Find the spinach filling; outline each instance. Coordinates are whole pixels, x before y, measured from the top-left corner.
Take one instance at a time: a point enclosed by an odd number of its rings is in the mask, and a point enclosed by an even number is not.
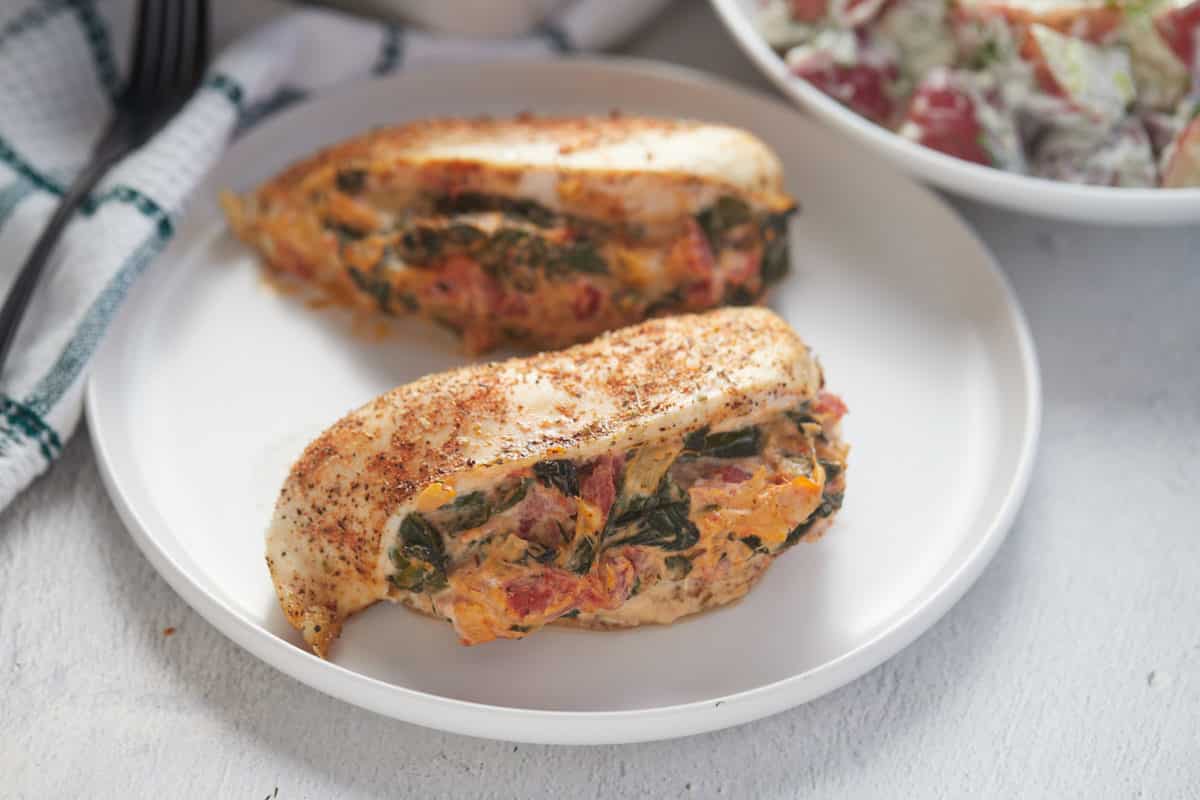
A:
[[[604,545],[632,545],[655,546],[667,551],[682,551],[691,548],[700,540],[699,528],[689,519],[690,495],[672,479],[668,468],[661,478],[654,494],[649,496],[636,495],[624,498],[614,505],[603,535]]]
[[[820,505],[809,517],[794,528],[788,535],[784,542],[780,547],[780,551],[791,547],[798,543],[803,536],[807,534],[818,521],[828,517],[840,509],[843,499],[843,493],[837,492],[824,494]]]
[[[548,460],[539,462],[533,466],[533,473],[544,486],[553,487],[568,497],[575,497],[579,495],[580,488],[577,468],[573,461],[562,459],[564,460]]]
[[[655,547],[672,554],[663,560],[668,579],[683,580],[692,570],[691,559],[681,554],[699,543],[700,529],[690,520],[690,492],[671,475],[673,465],[699,458],[731,459],[761,456],[766,437],[759,425],[715,433],[706,426],[684,435],[681,449],[656,478],[657,469],[645,480],[633,481],[634,485],[655,487],[649,495],[629,490],[625,468],[616,480],[617,495],[599,537],[583,536],[572,542],[574,533],[560,526],[561,542],[552,545],[530,540],[519,563],[555,564],[566,546],[573,548],[561,566],[577,574],[587,574],[604,548],[623,545]],[[476,491],[461,495],[431,513],[410,513],[400,525],[400,543],[389,552],[397,571],[389,578],[398,588],[415,591],[436,591],[446,586],[447,558],[442,537],[478,528],[496,515],[521,503],[535,480],[567,497],[580,497],[579,465],[568,459],[548,459],[532,465],[533,477],[513,477],[501,483],[492,492]],[[825,491],[817,508],[791,531],[774,553],[781,552],[799,542],[818,523],[841,508],[843,493],[830,488],[845,469],[839,462],[807,456],[823,467],[826,475]],[[807,403],[785,413],[805,436],[824,438],[820,423],[811,413]],[[772,554],[759,536],[751,535],[737,539],[755,554]],[[635,461],[636,448],[625,454],[629,461]]]
[[[788,219],[796,211],[794,207],[783,212],[755,214],[748,204],[737,197],[726,195],[719,198],[714,204],[698,213],[696,219],[715,258],[724,249],[744,250],[760,242],[762,247],[760,273],[763,284],[770,284],[781,279],[789,269],[788,237],[787,233]],[[748,291],[740,287],[729,287],[725,301],[733,305],[745,305],[754,300]]]
[[[363,292],[373,298],[379,309],[386,314],[390,314],[394,311],[391,304],[392,286],[383,273],[383,259],[375,267],[368,272],[364,272],[354,267],[348,267],[347,272],[353,283]]]
[[[451,256],[465,256],[477,261],[488,274],[525,293],[537,288],[536,274],[552,281],[580,274],[608,275],[611,269],[602,251],[603,241],[619,235],[636,242],[645,234],[639,225],[627,224],[614,225],[556,212],[532,200],[474,193],[429,197],[425,210],[448,218],[448,223],[407,222],[375,267],[368,272],[351,267],[347,271],[356,287],[371,297],[383,313],[395,313],[397,300],[409,312],[417,309],[416,299],[410,295],[394,296],[386,263],[396,259],[413,268],[434,268]],[[760,275],[764,285],[784,277],[789,266],[787,221],[794,209],[781,213],[755,213],[746,202],[727,194],[694,216],[716,258],[723,249],[745,250],[760,242],[762,249]],[[366,171],[348,168],[335,174],[336,189],[351,195],[361,194],[366,184]],[[498,212],[511,222],[490,233],[454,217],[480,212]],[[682,292],[676,289],[650,301],[644,313],[649,316],[679,307],[683,302]],[[326,220],[326,226],[343,242],[356,241],[379,232],[363,230],[335,220]],[[732,305],[747,305],[756,301],[756,293],[740,283],[727,286],[722,302]],[[546,232],[564,227],[569,233],[565,240],[547,237]]]
[[[427,591],[438,591],[446,586],[446,574],[447,560],[441,533],[424,519],[421,514],[413,512],[406,516],[399,528],[399,544],[389,551],[389,556],[397,570],[388,578],[397,588],[416,592]]]
[[[695,431],[684,438],[685,457],[735,458],[754,457],[761,453],[763,443],[761,430],[754,425],[741,429],[718,433],[710,433],[707,427]]]

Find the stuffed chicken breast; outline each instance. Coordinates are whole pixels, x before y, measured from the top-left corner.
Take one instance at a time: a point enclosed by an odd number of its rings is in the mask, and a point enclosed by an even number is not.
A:
[[[235,233],[259,252],[267,268],[312,282],[337,302],[392,314],[417,313],[461,333],[468,349],[479,352],[505,342],[537,348],[560,347],[655,315],[753,303],[788,267],[786,220],[796,205],[783,191],[780,162],[762,142],[742,130],[693,122],[614,116],[595,118],[444,119],[376,130],[322,151],[293,166],[244,198],[226,194],[222,201]]]
[[[843,501],[847,449],[838,436],[843,402],[823,389],[822,371],[805,344],[779,317],[766,309],[744,308],[652,320],[565,350],[432,375],[389,392],[346,416],[305,449],[283,487],[267,537],[267,560],[283,611],[317,653],[325,656],[347,617],[382,599],[394,600],[448,621],[465,645],[523,636],[558,620],[595,628],[667,622],[741,597],[781,553],[824,532]]]

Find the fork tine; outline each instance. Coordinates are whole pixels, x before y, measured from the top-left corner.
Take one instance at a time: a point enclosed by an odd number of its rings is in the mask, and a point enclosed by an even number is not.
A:
[[[171,70],[167,78],[169,90],[177,91],[188,86],[187,77],[190,73],[190,63],[193,49],[194,21],[192,17],[192,0],[176,0],[173,4],[177,13],[174,16],[173,57],[169,62]]]
[[[154,21],[151,17],[151,9],[152,3],[147,0],[139,0],[134,38],[134,52],[125,89],[126,93],[132,95],[137,94],[140,88],[140,82],[144,79],[151,55],[147,52],[150,41],[157,35],[151,31]]]
[[[210,35],[208,13],[208,0],[196,0],[197,4],[196,13],[196,26],[198,41],[191,76],[191,82],[193,86],[201,80],[208,64],[208,51]]]
[[[207,13],[207,0],[175,0],[175,11],[179,12],[174,18],[174,49],[169,88],[174,93],[190,93],[202,76],[207,63],[207,42],[208,36]]]
[[[159,59],[155,76],[155,97],[163,96],[173,91],[176,66],[179,56],[179,35],[182,28],[179,11],[180,0],[150,0],[160,7],[161,24],[159,42]]]
[[[153,104],[164,84],[162,78],[164,62],[169,56],[170,45],[169,32],[171,3],[163,0],[140,0],[141,10],[135,61],[140,67],[131,77],[134,103],[143,108]]]

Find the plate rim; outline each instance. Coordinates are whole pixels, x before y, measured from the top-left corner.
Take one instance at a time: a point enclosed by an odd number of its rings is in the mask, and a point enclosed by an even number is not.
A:
[[[742,7],[742,0],[709,0],[723,26],[762,75],[766,76],[790,101],[879,154],[905,174],[959,195],[1028,215],[1079,222],[1126,225],[1181,226],[1200,222],[1200,188],[1126,188],[1080,185],[1015,173],[968,162],[910,141],[863,118],[803,80],[795,78],[755,28]]]
[[[733,694],[685,703],[614,711],[572,711],[507,707],[453,698],[392,684],[319,658],[267,631],[198,583],[157,538],[130,501],[104,430],[104,401],[98,378],[107,362],[120,360],[111,336],[102,343],[85,391],[87,425],[104,487],[135,543],[167,583],[198,613],[224,635],[268,665],[324,693],[364,709],[420,725],[465,735],[542,744],[615,744],[658,740],[699,734],[749,722],[806,703],[859,678],[900,651],[925,632],[960,599],[986,567],[1011,528],[1030,482],[1041,427],[1042,393],[1037,354],[1025,315],[1008,279],[980,238],[941,197],[905,174],[898,175],[958,224],[984,258],[980,266],[994,281],[1012,325],[1025,400],[1019,456],[999,508],[976,544],[922,600],[856,647],[812,669]],[[481,68],[536,70],[552,67],[608,72],[626,79],[667,80],[709,90],[741,95],[795,116],[796,109],[748,88],[692,69],[642,59],[590,57],[489,62]],[[445,72],[479,72],[480,63],[414,68],[373,82],[402,82]],[[268,126],[309,105],[282,112]],[[125,303],[118,315],[124,316],[133,303]]]

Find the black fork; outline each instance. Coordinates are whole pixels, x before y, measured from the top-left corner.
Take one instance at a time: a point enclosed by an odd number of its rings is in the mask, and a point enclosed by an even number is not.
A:
[[[208,0],[140,0],[133,49],[133,58],[128,82],[116,101],[114,115],[92,153],[90,160],[68,188],[17,276],[0,311],[0,366],[2,370],[30,299],[62,232],[77,209],[108,170],[123,157],[143,144],[162,127],[193,93],[203,74],[208,58]]]

